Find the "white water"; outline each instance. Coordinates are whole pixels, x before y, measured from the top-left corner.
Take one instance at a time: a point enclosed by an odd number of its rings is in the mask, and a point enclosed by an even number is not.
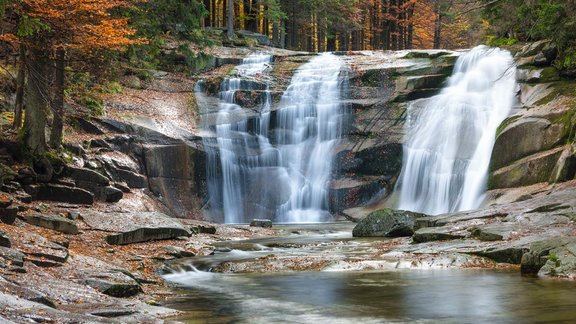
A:
[[[400,191],[399,209],[421,212],[432,215],[478,208],[484,200],[489,163],[498,125],[508,116],[514,100],[515,80],[515,70],[510,52],[479,46],[459,58],[447,87],[442,90],[440,94],[430,99],[424,107],[419,110],[416,104],[408,107],[407,133],[408,138],[404,147],[403,167],[398,184]]]
[[[282,98],[278,115],[278,128],[286,131],[275,135],[282,158],[281,164],[288,172],[291,191],[290,199],[280,209],[281,222],[317,222],[327,219],[328,200],[327,186],[331,172],[333,150],[342,133],[341,126],[343,112],[340,106],[340,92],[339,77],[342,66],[341,60],[336,56],[329,54],[322,54],[303,66],[297,71]]]
[[[257,109],[258,116],[247,116],[244,109],[234,102],[238,90],[253,90],[251,80],[261,81],[270,78],[267,74],[271,57],[261,54],[248,57],[235,69],[236,77],[227,78],[222,84],[215,133],[216,143],[206,145],[208,153],[208,185],[212,208],[221,208],[225,223],[244,223],[256,218],[268,218],[283,222],[316,222],[328,219],[327,186],[331,170],[332,151],[339,138],[342,113],[339,102],[340,94],[339,74],[342,68],[341,59],[330,54],[320,55],[301,67],[294,76],[290,85],[282,97],[275,115],[275,128],[270,130],[271,98],[269,91],[264,90],[265,98]]]

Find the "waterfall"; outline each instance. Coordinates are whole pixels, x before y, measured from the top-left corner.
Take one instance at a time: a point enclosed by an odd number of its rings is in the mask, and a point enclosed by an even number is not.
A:
[[[213,135],[203,137],[207,152],[208,188],[211,209],[221,210],[225,223],[244,223],[256,218],[269,218],[283,222],[317,222],[329,218],[327,188],[331,172],[333,149],[340,136],[343,111],[340,106],[340,87],[339,76],[343,66],[339,58],[330,54],[319,55],[298,69],[279,103],[273,109],[271,96],[267,84],[271,55],[256,54],[248,57],[235,69],[234,76],[226,78],[221,84],[216,121],[212,126],[205,126],[205,131]],[[253,91],[262,93],[263,98],[259,107],[247,109],[235,102],[239,92]],[[207,113],[206,119],[214,116]]]
[[[339,76],[343,65],[339,58],[329,53],[325,53],[313,59],[297,71],[282,98],[278,114],[278,128],[285,131],[277,133],[276,138],[282,158],[282,165],[287,169],[290,181],[291,195],[289,201],[282,205],[280,213],[283,221],[290,222],[318,222],[328,217],[327,186],[331,172],[332,156],[333,150],[342,132],[341,128],[343,112],[340,102],[340,91]]]
[[[491,153],[494,144],[497,127],[508,116],[514,100],[515,80],[515,69],[512,57],[508,51],[479,46],[458,59],[447,85],[440,94],[429,99],[421,109],[418,103],[409,104],[407,115],[407,139],[404,148],[403,166],[397,187],[400,191],[399,209],[421,212],[432,215],[478,208],[483,202]]]

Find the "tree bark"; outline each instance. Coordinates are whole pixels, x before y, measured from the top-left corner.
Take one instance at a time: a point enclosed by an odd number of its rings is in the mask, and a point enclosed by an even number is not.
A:
[[[441,37],[442,17],[442,13],[440,0],[436,0],[435,9],[435,16],[436,16],[434,32],[434,39],[433,48],[435,49],[439,49],[441,44]]]
[[[62,141],[64,112],[64,100],[65,78],[65,50],[61,48],[56,50],[55,64],[56,68],[55,73],[54,98],[52,106],[53,118],[50,136],[49,146],[55,149],[59,149]]]
[[[232,0],[228,0],[228,25],[227,34],[228,38],[233,38],[234,36],[234,1]]]
[[[16,92],[15,105],[14,118],[12,128],[15,129],[19,129],[22,125],[22,117],[24,105],[24,91],[25,85],[26,63],[26,49],[24,45],[20,45],[20,50],[19,57],[20,61],[18,69],[16,84]]]
[[[48,88],[47,67],[49,60],[44,50],[31,48],[28,50],[27,65],[27,77],[28,75],[26,110],[24,125],[24,143],[27,149],[32,156],[42,156],[46,151],[46,134],[45,136],[47,106],[49,102],[48,98]]]

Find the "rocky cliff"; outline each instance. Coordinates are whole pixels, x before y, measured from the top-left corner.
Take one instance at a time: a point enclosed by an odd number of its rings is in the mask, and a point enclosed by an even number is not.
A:
[[[517,79],[519,83],[518,104],[513,114],[502,123],[498,130],[490,167],[491,171],[489,189],[511,188],[527,186],[539,183],[556,183],[574,179],[576,168],[576,149],[574,145],[576,126],[576,81],[562,79],[558,71],[552,64],[556,51],[553,45],[545,41],[527,45],[515,54],[517,65]]]

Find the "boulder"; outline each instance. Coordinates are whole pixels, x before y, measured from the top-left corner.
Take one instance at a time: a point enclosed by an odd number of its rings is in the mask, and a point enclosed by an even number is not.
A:
[[[176,258],[193,257],[195,256],[195,253],[188,251],[183,248],[175,246],[171,246],[169,245],[163,247],[165,253],[171,256]]]
[[[521,272],[525,274],[538,274],[541,268],[546,264],[548,260],[550,251],[555,249],[568,243],[567,239],[558,238],[554,238],[556,239],[551,239],[535,242],[530,245],[529,251],[523,254],[521,260]]]
[[[75,222],[69,219],[60,216],[54,215],[26,214],[28,215],[21,215],[20,218],[25,222],[33,225],[50,229],[68,234],[79,234],[78,228]]]
[[[258,227],[271,228],[273,224],[272,225],[272,221],[268,219],[255,219],[250,222],[250,226],[253,227]]]
[[[117,202],[123,198],[123,191],[119,189],[112,186],[101,187],[100,196],[103,201],[108,202],[112,203]]]
[[[518,224],[514,222],[506,222],[502,223],[496,222],[495,223],[477,226],[469,230],[473,237],[481,241],[498,241],[507,240],[511,238],[514,234],[521,232],[523,228]]]
[[[190,228],[191,231],[196,234],[202,234],[200,233],[207,234],[216,234],[216,227],[212,225],[203,224],[200,224],[196,225],[192,225]]]
[[[5,232],[1,231],[0,232],[0,247],[3,247],[10,248],[12,244],[12,240]]]
[[[371,213],[359,222],[354,228],[352,233],[354,237],[394,237],[411,236],[414,232],[414,224],[416,219],[427,215],[406,211],[387,209],[382,209]]]
[[[129,170],[117,169],[116,172],[118,176],[118,180],[121,181],[125,182],[130,188],[147,188],[148,186],[148,180],[145,176]]]
[[[11,197],[5,194],[1,193],[0,194],[0,208],[6,208],[10,206],[13,202],[12,198],[9,198]]]
[[[132,278],[120,272],[116,273],[106,272],[107,273],[100,272],[92,274],[88,274],[84,280],[84,283],[104,294],[115,297],[130,297],[142,292],[141,286]]]
[[[17,215],[18,211],[18,207],[8,207],[6,208],[0,208],[0,221],[3,223],[11,225],[15,222]]]
[[[121,245],[148,241],[153,240],[172,239],[183,236],[191,236],[191,231],[185,227],[178,221],[164,214],[157,212],[123,213],[110,213],[86,212],[82,216],[85,223],[93,229],[98,230],[119,233],[106,236],[106,240],[109,244],[116,245]]]
[[[494,247],[482,250],[471,252],[473,254],[488,258],[500,263],[520,264],[523,256],[528,250],[528,248],[525,244],[512,242],[507,244],[505,243],[501,245]]]
[[[100,148],[111,149],[110,143],[109,145],[106,141],[107,140],[101,139],[92,139],[91,141],[90,139],[89,147],[94,148]]]
[[[565,243],[551,250],[550,251],[546,262],[538,272],[538,276],[556,277],[572,279],[576,279],[576,239],[572,238]]]
[[[254,39],[258,44],[259,45],[269,46],[270,44],[270,40],[268,36],[261,34],[245,30],[239,30],[235,32],[243,38],[252,39]]]
[[[93,194],[86,190],[80,188],[70,187],[62,185],[48,183],[44,184],[30,185],[25,188],[26,192],[32,196],[34,200],[43,200],[63,202],[68,203],[89,205],[93,204],[94,200]]]
[[[107,202],[117,202],[123,198],[123,194],[122,190],[121,190],[109,185],[104,185],[88,181],[76,181],[76,186],[91,192],[97,200],[101,200]]]
[[[532,155],[517,161],[510,165],[497,170],[491,173],[489,178],[488,185],[489,189],[520,187],[548,181],[551,177],[554,169],[564,149],[563,147],[557,148]]]
[[[80,129],[89,134],[98,135],[102,135],[106,133],[99,127],[99,126],[94,123],[93,122],[81,117],[72,117],[72,122],[76,124]]]
[[[67,143],[63,144],[64,148],[71,153],[78,156],[81,156],[87,153],[87,152],[82,145],[75,143]]]
[[[24,261],[25,255],[21,252],[17,250],[11,248],[0,246],[0,258],[4,259],[5,261],[10,263],[11,265],[20,267],[24,266]]]
[[[560,123],[552,123],[548,119],[531,117],[518,119],[518,116],[513,116],[508,119],[511,123],[506,126],[498,135],[493,149],[491,161],[491,169],[496,170],[508,165],[513,162],[535,153],[545,151],[553,148],[561,142],[564,136],[564,125]],[[502,125],[506,125],[507,121],[504,121]]]
[[[90,182],[102,185],[109,185],[109,179],[100,173],[96,171],[86,168],[68,167],[66,171],[67,176],[75,180],[79,181]]]

